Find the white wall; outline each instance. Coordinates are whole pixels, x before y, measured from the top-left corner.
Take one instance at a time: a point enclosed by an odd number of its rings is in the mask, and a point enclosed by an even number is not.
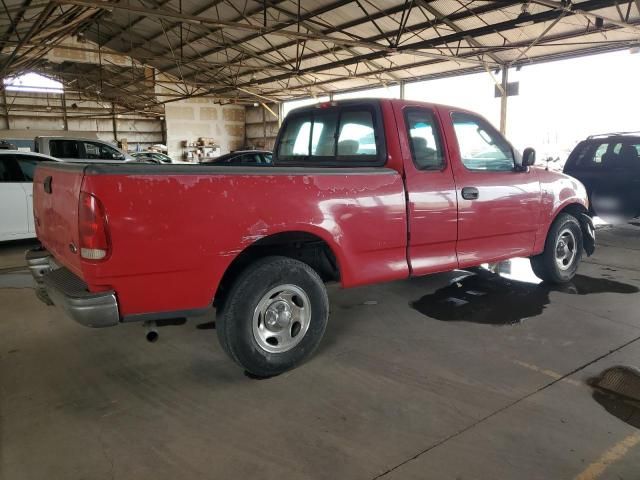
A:
[[[201,137],[213,138],[216,144],[220,146],[221,154],[242,148],[245,143],[245,106],[233,105],[223,105],[216,103],[214,99],[196,97],[194,98],[172,102],[165,105],[165,112],[167,135],[167,147],[172,158],[181,159],[183,154],[182,141],[195,142]]]

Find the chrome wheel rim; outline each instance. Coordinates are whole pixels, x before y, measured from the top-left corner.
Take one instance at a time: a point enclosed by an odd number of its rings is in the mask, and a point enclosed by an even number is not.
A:
[[[574,262],[574,260],[577,254],[577,244],[575,234],[568,228],[561,231],[556,242],[555,255],[555,260],[557,265],[560,270],[565,271],[571,268]]]
[[[308,330],[311,318],[311,307],[308,295],[297,285],[285,284],[273,288],[264,295],[258,303],[254,311],[252,326],[254,339],[260,348],[270,353],[283,353],[289,351],[301,342]]]

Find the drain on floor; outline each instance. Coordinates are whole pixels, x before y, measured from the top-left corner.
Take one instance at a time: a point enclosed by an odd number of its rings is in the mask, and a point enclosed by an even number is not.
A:
[[[490,269],[477,268],[456,279],[447,286],[410,303],[411,307],[429,317],[445,321],[465,321],[477,323],[499,325],[511,325],[519,323],[524,319],[539,316],[550,301],[549,296],[550,292],[559,292],[567,294],[584,295],[602,293],[632,294],[640,291],[636,286],[604,278],[595,278],[577,274],[572,281],[563,285],[544,284],[528,270],[522,267],[528,265],[528,259],[524,265],[520,261],[516,264],[519,268],[511,268],[511,262],[504,262]]]
[[[593,394],[593,398],[610,413],[625,422],[637,428],[640,428],[640,370],[631,367],[621,366],[615,366],[605,370],[599,376],[588,381],[594,390]]]

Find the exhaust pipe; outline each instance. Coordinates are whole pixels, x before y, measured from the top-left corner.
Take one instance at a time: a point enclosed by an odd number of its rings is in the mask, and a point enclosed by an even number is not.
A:
[[[149,322],[144,322],[144,326],[145,326],[147,330],[145,336],[146,340],[150,343],[155,343],[159,338],[159,334],[157,330],[157,326],[155,321],[147,321]]]

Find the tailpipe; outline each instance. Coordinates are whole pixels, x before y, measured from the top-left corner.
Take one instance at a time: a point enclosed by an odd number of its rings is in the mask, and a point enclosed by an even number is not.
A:
[[[145,336],[146,340],[150,343],[155,343],[159,338],[159,334],[157,330],[157,325],[155,321],[147,321],[149,322],[144,322],[144,325],[146,329],[146,333]]]

